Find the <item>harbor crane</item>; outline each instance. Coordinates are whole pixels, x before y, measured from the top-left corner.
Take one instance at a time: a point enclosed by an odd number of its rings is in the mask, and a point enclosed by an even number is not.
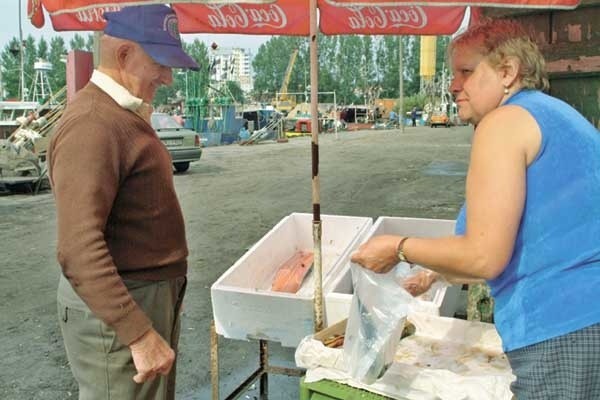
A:
[[[279,92],[277,93],[273,102],[273,106],[279,111],[285,114],[289,112],[294,108],[296,104],[295,99],[288,95],[288,87],[293,69],[299,50],[295,48],[292,53],[287,67],[285,72],[283,81]]]

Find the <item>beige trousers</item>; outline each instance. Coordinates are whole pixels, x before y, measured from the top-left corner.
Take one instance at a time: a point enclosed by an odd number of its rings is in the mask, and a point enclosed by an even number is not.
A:
[[[159,376],[152,381],[138,384],[132,380],[136,372],[129,347],[119,342],[113,329],[94,316],[85,304],[74,291],[66,278],[61,275],[57,299],[58,303],[59,321],[68,358],[72,372],[78,383],[80,400],[173,400],[175,396],[175,383],[176,369],[174,364],[169,376]],[[154,329],[169,343],[176,353],[179,336],[180,320],[179,315],[186,284],[186,277],[182,277],[165,281],[124,281],[132,297],[152,321]]]

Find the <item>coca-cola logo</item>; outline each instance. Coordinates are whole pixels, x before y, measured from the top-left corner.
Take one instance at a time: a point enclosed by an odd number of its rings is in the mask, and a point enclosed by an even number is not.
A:
[[[282,8],[275,4],[260,7],[249,5],[232,4],[230,5],[206,5],[213,13],[209,13],[207,17],[209,25],[214,28],[261,28],[268,27],[276,29],[281,29],[287,26],[287,18],[285,13]]]
[[[427,17],[423,9],[419,6],[409,6],[405,7],[391,6],[356,6],[347,8],[352,12],[348,17],[348,25],[352,30],[373,29],[387,29],[392,28],[407,27],[419,29],[427,25]]]
[[[103,17],[104,12],[108,12],[119,11],[121,8],[118,6],[107,6],[103,7],[99,7],[78,11],[75,13],[76,19],[80,22],[85,24],[105,22],[105,19]]]

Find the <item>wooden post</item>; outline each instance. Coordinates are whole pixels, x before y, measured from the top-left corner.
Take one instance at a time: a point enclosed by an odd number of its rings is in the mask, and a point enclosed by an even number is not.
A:
[[[322,271],[321,238],[320,199],[319,158],[318,137],[319,133],[318,114],[318,58],[317,35],[317,0],[310,0],[310,52],[311,112],[311,128],[312,140],[311,144],[312,168],[312,192],[313,214],[314,270],[315,277],[314,304],[314,326],[315,332],[320,331],[323,327]]]

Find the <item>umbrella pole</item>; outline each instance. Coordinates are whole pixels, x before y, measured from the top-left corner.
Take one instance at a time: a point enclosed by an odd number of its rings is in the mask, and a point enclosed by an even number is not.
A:
[[[317,36],[317,0],[310,0],[309,4],[310,10],[310,76],[311,98],[310,113],[311,111],[311,129],[312,187],[313,221],[314,268],[315,279],[314,298],[314,331],[317,332],[323,329],[323,307],[322,284],[322,269],[321,236],[322,231],[320,213],[320,193],[319,168],[319,159],[318,136],[319,132],[318,117],[318,59]]]

